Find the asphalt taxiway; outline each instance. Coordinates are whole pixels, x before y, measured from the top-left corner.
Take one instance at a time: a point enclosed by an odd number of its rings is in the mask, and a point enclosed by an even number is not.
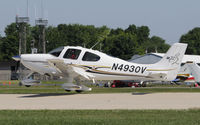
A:
[[[127,93],[105,94],[76,94],[64,93],[62,94],[0,94],[0,110],[5,109],[41,109],[183,109],[200,108],[200,93]]]

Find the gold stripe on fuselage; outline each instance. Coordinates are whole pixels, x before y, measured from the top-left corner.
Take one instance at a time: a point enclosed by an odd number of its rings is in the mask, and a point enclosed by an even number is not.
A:
[[[76,67],[85,66],[91,67],[102,68],[112,68],[109,66],[105,66],[93,65],[84,65],[74,64],[70,64],[73,66],[78,66]]]
[[[176,69],[146,69],[146,71],[169,71],[174,70]]]

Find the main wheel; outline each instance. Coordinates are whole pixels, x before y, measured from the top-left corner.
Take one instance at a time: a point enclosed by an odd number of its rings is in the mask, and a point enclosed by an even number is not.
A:
[[[142,87],[146,87],[147,85],[148,84],[144,83],[143,82]]]
[[[66,90],[64,91],[71,92],[71,90],[70,90]]]
[[[31,85],[24,85],[27,87],[31,87]]]
[[[84,92],[83,91],[83,90],[74,90],[78,93]]]

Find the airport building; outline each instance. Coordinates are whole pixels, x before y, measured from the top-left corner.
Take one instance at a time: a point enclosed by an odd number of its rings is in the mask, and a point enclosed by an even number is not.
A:
[[[17,66],[18,68],[17,64],[18,65],[16,61],[12,60],[10,61],[6,61],[0,62],[0,80],[16,80],[18,76],[17,75]]]

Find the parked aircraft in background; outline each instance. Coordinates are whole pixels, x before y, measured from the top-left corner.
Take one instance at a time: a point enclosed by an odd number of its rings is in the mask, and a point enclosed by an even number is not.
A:
[[[185,65],[188,61],[197,63],[197,65],[200,65],[200,56],[198,55],[184,55],[181,65],[180,71],[178,73],[176,79],[175,78],[172,82],[177,84],[188,83],[195,83],[194,77],[192,76],[188,67],[188,65]],[[144,64],[149,62],[147,60],[149,59],[150,60],[149,63],[152,63],[152,59],[157,60],[162,59],[162,57],[166,54],[162,53],[151,53],[153,54],[147,54],[148,59],[145,59],[142,55],[142,58],[139,57],[140,60],[145,60],[142,63]],[[135,62],[136,61],[130,60],[131,62]],[[152,56],[150,57],[149,55],[150,55]],[[145,83],[144,81],[143,85]],[[137,60],[136,62],[138,62]]]
[[[188,62],[185,64],[187,67],[186,71],[187,70],[189,70],[191,75],[194,77],[194,81],[198,83],[200,83],[200,66],[194,62]]]
[[[198,87],[200,86],[196,85],[200,83],[200,67],[197,63],[192,61],[189,61],[187,62],[182,66],[180,71],[178,72],[182,74],[178,74],[177,79],[173,82],[182,82],[191,83],[195,83],[195,86]]]
[[[21,63],[32,71],[45,75],[45,74],[52,75],[63,76],[61,77],[67,78],[67,83],[63,84],[63,88],[68,91],[74,90],[78,92],[91,90],[92,89],[80,84],[79,85],[79,81],[83,79],[96,81],[94,80],[138,80],[147,81],[152,80],[167,81],[171,81],[176,78],[178,71],[179,71],[181,62],[184,54],[188,44],[178,43],[174,43],[163,58],[158,62],[154,64],[138,64],[126,61],[118,58],[112,57],[96,50],[88,49],[81,47],[70,46],[62,47],[56,49],[52,51],[47,54],[25,54],[21,55]],[[77,85],[73,84],[73,80],[77,80]],[[22,83],[25,85],[27,83]]]
[[[187,83],[194,83],[194,81],[195,83],[194,78],[191,74],[191,72],[187,64],[188,63],[182,63],[182,65],[177,75],[176,79],[171,82],[173,82],[177,84],[184,83],[182,82]]]
[[[191,75],[186,74],[183,76],[181,76],[178,74],[176,79],[171,82],[173,82],[177,84],[184,83],[195,83],[194,77]]]

